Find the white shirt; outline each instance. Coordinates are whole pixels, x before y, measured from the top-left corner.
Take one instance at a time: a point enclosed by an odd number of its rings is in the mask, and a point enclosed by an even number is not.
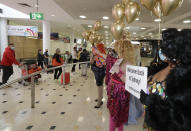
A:
[[[72,52],[72,59],[77,59],[77,53],[74,49]]]

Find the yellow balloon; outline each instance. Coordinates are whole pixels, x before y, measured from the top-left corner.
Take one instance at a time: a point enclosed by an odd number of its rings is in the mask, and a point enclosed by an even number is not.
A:
[[[116,40],[118,40],[122,37],[123,31],[125,24],[121,21],[117,21],[117,22],[111,25],[111,32],[113,36]]]
[[[182,4],[183,1],[181,0],[160,0],[161,5],[163,14],[166,16],[167,16]]]
[[[136,2],[129,2],[126,6],[125,10],[125,14],[126,18],[128,24],[132,23],[140,14],[140,7],[138,3]]]
[[[132,0],[122,0],[122,4],[125,6]]]
[[[161,16],[163,16],[160,3],[158,1],[157,3],[154,7],[152,11],[155,16],[159,18],[161,18]]]
[[[82,36],[85,40],[86,39],[85,36],[86,38],[85,33],[86,32],[82,32]]]
[[[89,39],[89,37],[91,33],[91,31],[86,31],[82,33],[83,38],[88,41]]]
[[[96,23],[94,25],[94,30],[97,31],[101,29],[101,21],[96,21]]]
[[[149,10],[153,10],[153,9],[156,4],[158,0],[140,0],[142,5]]]
[[[123,20],[125,15],[125,10],[123,5],[121,4],[117,4],[113,6],[115,7],[112,8],[112,14],[113,18],[117,21],[118,20]]]

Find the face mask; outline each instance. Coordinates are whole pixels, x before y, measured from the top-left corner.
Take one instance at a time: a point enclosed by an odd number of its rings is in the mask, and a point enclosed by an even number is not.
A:
[[[15,50],[15,47],[10,47],[11,50]]]
[[[167,59],[166,56],[164,56],[160,48],[159,52],[159,56],[162,61],[165,61]]]

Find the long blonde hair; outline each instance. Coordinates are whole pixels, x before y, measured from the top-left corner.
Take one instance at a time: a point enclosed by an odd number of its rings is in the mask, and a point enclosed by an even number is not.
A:
[[[128,62],[132,64],[133,65],[137,64],[136,63],[135,56],[135,50],[133,46],[129,40],[119,40],[115,42],[114,47],[115,51],[116,51],[119,57],[124,59],[124,62]]]

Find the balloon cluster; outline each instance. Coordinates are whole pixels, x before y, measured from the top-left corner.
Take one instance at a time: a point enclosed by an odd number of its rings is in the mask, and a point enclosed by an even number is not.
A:
[[[96,21],[96,23],[94,25],[93,29],[85,31],[82,33],[82,37],[87,41],[88,41],[92,44],[97,43],[101,43],[99,42],[103,41],[103,36],[97,33],[97,30],[98,32],[101,28],[101,21]]]
[[[142,5],[152,12],[156,17],[161,18],[161,16],[168,16],[168,15],[179,7],[180,7],[183,2],[183,0],[140,0]]]
[[[123,33],[125,25],[124,23],[124,19],[125,17],[128,24],[129,24],[133,22],[140,14],[140,7],[138,3],[134,1],[128,0],[122,0],[122,3],[114,5],[114,6],[112,9],[112,15],[116,22],[111,25],[111,32],[113,36],[116,40],[119,40],[122,36],[123,38]],[[183,0],[140,0],[142,5],[148,9],[148,10],[152,11],[155,16],[159,18],[161,18],[161,16],[167,16],[182,4]]]
[[[132,23],[139,15],[140,13],[140,7],[138,3],[134,1],[128,0],[122,0],[122,3],[114,5],[114,7],[112,9],[112,15],[115,20],[115,24],[114,22],[111,26],[111,30],[113,37],[117,40],[118,40],[127,33],[123,33],[125,25],[124,23],[124,19],[125,17],[128,24]]]

